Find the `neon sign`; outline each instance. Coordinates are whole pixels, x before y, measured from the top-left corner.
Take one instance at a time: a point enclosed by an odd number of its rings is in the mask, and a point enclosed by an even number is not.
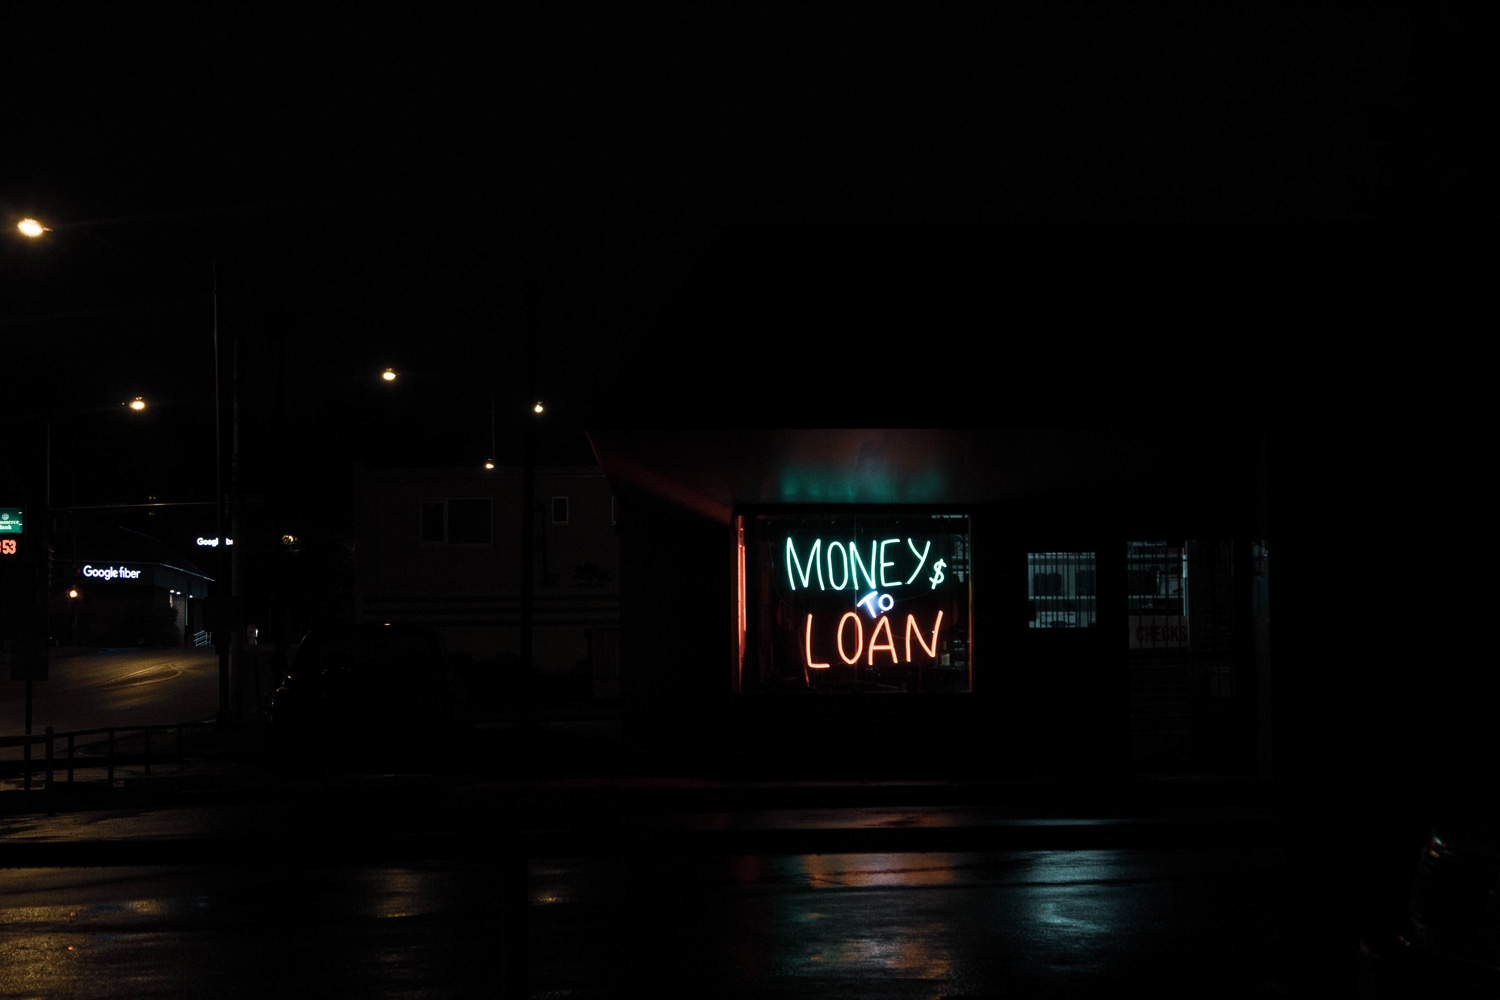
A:
[[[745,593],[755,595],[756,611],[746,610],[749,657],[741,665],[741,691],[762,688],[825,691],[966,691],[970,689],[968,643],[968,518],[960,515],[871,514],[812,516],[771,514],[756,517],[758,561],[741,571],[757,576]]]
[[[826,589],[823,570],[825,559],[818,555],[824,544],[821,538],[812,541],[805,562],[797,556],[795,539],[788,537],[786,541],[786,568],[791,589],[796,590],[799,577],[803,589],[808,589],[815,572],[818,590],[830,589],[840,591],[846,588],[859,589],[861,578],[870,588],[903,586],[902,580],[890,580],[887,568],[897,566],[896,560],[887,558],[887,547],[898,546],[903,539],[891,538],[871,542],[868,562],[863,559],[860,545],[852,540],[845,543],[831,541],[826,548],[827,581]],[[932,542],[927,539],[921,551],[917,551],[915,539],[905,538],[906,545],[917,559],[916,567],[903,583],[908,586],[920,575],[931,550]],[[839,557],[838,582],[834,582],[836,553]],[[940,583],[942,574],[940,569],[936,576]]]
[[[943,611],[939,610],[933,624],[930,644],[924,639],[913,614],[906,615],[905,634],[905,658],[900,659],[892,635],[889,617],[882,614],[876,621],[867,647],[865,643],[863,622],[855,612],[846,612],[838,621],[836,643],[839,658],[845,665],[858,666],[863,652],[868,651],[867,666],[874,667],[877,650],[889,654],[891,666],[916,662],[911,651],[914,634],[919,648],[929,660],[938,657],[938,635],[942,625]],[[813,650],[814,615],[810,613],[806,616],[805,650],[808,669],[829,669],[832,663],[816,661]],[[846,652],[846,626],[852,622],[854,626],[853,656]]]

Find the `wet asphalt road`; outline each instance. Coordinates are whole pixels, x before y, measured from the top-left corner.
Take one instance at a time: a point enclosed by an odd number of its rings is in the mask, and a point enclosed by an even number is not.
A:
[[[1350,944],[1328,918],[1326,897],[1309,884],[1305,862],[1276,847],[1190,849],[538,859],[526,871],[525,979],[530,997],[734,996],[899,998],[1111,996],[1127,989],[1158,997],[1350,997],[1356,984]],[[300,866],[269,857],[259,865],[0,870],[0,996],[11,997],[472,997],[505,995],[505,956],[519,939],[508,917],[501,870],[485,860]]]
[[[98,650],[69,651],[50,660],[47,680],[33,682],[33,732],[40,733],[49,725],[57,732],[117,726],[160,725],[214,718],[218,708],[218,664],[213,649],[172,648],[166,649]],[[8,681],[0,685],[0,734],[19,735],[24,731],[24,683]]]

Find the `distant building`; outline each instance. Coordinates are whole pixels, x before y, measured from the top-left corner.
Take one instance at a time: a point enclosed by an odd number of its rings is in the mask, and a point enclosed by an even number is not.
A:
[[[155,538],[124,527],[102,525],[82,528],[75,535],[71,529],[54,538],[53,551],[66,553],[66,557],[54,557],[49,595],[49,622],[54,646],[209,645],[210,639],[203,627],[203,610],[212,578],[172,547]]]
[[[521,649],[522,603],[523,470],[503,467],[495,469],[363,469],[356,482],[356,615],[361,622],[395,621],[433,625],[442,633],[450,651],[468,655],[479,670],[512,668]],[[533,660],[542,690],[600,698],[619,695],[617,648],[620,610],[620,575],[614,498],[601,470],[592,466],[538,467],[527,528],[533,533]]]

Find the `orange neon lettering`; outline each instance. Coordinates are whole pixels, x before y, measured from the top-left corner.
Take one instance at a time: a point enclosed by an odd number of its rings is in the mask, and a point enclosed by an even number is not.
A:
[[[932,632],[932,643],[930,647],[923,639],[922,633],[917,629],[914,615],[908,614],[905,640],[906,648],[906,657],[908,662],[912,661],[911,644],[912,636],[915,631],[919,645],[929,657],[936,659],[938,646],[937,638],[943,615],[943,610],[939,610]]]
[[[873,633],[868,650],[868,665],[873,667],[873,659],[877,649],[888,650],[894,666],[898,661],[888,617],[883,615],[879,619]],[[882,644],[878,642],[880,634],[883,629],[886,641]],[[910,656],[908,651],[908,661]]]
[[[814,669],[825,669],[830,667],[830,663],[816,663],[812,661],[811,643],[812,623],[813,616],[809,613],[807,617],[805,633],[805,644],[807,667]]]
[[[839,623],[837,637],[838,652],[844,663],[851,666],[856,664],[864,644],[862,623],[855,612],[851,611],[844,614]],[[856,623],[857,635],[857,641],[856,652],[852,657],[845,654],[844,649],[844,638],[845,622],[852,620]]]

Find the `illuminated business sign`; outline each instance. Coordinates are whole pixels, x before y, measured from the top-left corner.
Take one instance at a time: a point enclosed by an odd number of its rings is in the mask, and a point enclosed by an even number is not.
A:
[[[208,547],[215,548],[219,546],[220,540],[218,536],[210,537],[206,537],[200,536],[196,538],[196,545],[200,547]],[[224,540],[224,545],[229,546],[233,546],[233,539],[226,537]]]
[[[962,515],[762,515],[751,520],[747,542],[755,556],[746,560],[747,662],[741,662],[741,690],[780,689],[823,691],[970,691],[969,635],[968,518]]]
[[[143,571],[130,568],[124,565],[97,567],[85,564],[79,572],[82,576],[102,582],[106,582],[118,580],[131,581],[140,579]]]
[[[23,531],[24,509],[15,507],[0,508],[0,534],[18,534]]]

